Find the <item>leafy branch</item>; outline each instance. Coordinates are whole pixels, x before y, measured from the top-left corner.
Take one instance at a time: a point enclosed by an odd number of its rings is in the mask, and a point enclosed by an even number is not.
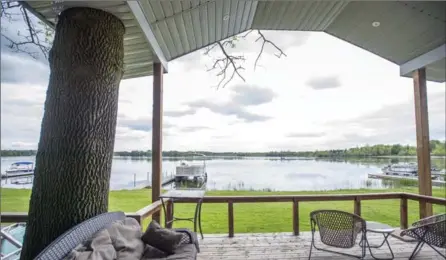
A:
[[[246,60],[243,55],[233,55],[228,52],[228,48],[236,48],[236,42],[240,39],[245,39],[254,30],[250,30],[245,34],[241,36],[235,36],[225,40],[216,43],[206,48],[205,55],[210,56],[211,51],[217,48],[221,51],[222,57],[217,58],[213,58],[213,63],[212,67],[207,70],[210,71],[217,71],[216,76],[220,78],[218,83],[217,88],[224,87],[232,81],[235,76],[237,76],[245,82],[245,79],[240,72],[246,69],[243,65]],[[264,51],[265,44],[269,44],[275,48],[278,53],[274,55],[279,58],[286,55],[280,47],[279,47],[273,42],[265,37],[265,36],[260,30],[256,30],[259,36],[255,41],[256,42],[262,39],[262,45],[254,64],[254,69],[256,69],[258,62]]]

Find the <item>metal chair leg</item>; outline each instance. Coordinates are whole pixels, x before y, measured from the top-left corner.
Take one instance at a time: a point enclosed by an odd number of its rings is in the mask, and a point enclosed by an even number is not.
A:
[[[413,260],[419,252],[420,251],[421,251],[422,246],[423,248],[424,243],[423,241],[419,241],[415,248],[414,249],[410,257],[409,256],[409,260]]]
[[[439,255],[445,259],[446,259],[446,255],[443,254],[439,251],[433,246],[426,242],[425,243],[424,237],[426,236],[427,232],[426,230],[421,237],[419,234],[415,233],[418,237],[419,242],[413,252],[410,258],[408,259],[412,260],[418,253],[424,245],[425,244],[426,244],[439,254]]]
[[[309,260],[311,259],[312,248],[314,247],[317,250],[331,253],[345,256],[352,257],[359,259],[364,259],[366,250],[364,246],[360,256],[341,252],[327,249],[317,247],[315,242],[314,235],[316,231],[314,226],[312,222],[311,224],[312,234],[312,241],[310,249]]]
[[[315,229],[314,224],[312,220],[310,220],[311,230],[312,234],[312,238],[311,242],[309,255],[308,260],[310,260],[311,259],[312,249],[314,245],[314,237]]]
[[[445,259],[446,259],[446,255],[442,254],[441,252],[431,245],[427,243],[426,244],[439,254],[441,256]]]
[[[361,240],[362,243],[363,241],[362,248],[362,260],[365,257],[366,253],[367,245],[365,241],[367,239],[366,234],[366,232],[363,232]]]
[[[311,257],[313,245],[313,240],[310,247],[310,250],[308,259],[311,260]]]
[[[311,242],[309,255],[308,260],[312,259],[311,258],[312,250],[314,243],[314,232],[312,232],[312,241]]]

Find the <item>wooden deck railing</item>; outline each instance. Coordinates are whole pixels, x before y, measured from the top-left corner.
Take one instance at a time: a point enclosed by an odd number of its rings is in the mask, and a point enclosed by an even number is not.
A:
[[[9,223],[26,222],[28,218],[28,217],[27,213],[21,212],[1,212],[1,217],[0,219],[1,223]]]
[[[400,228],[405,230],[408,226],[408,200],[413,200],[421,202],[446,206],[446,199],[415,194],[398,192],[394,192],[392,193],[380,193],[358,194],[346,194],[324,195],[276,195],[254,196],[206,196],[203,201],[203,203],[227,203],[228,207],[228,231],[229,237],[234,237],[234,212],[233,208],[235,203],[261,203],[284,202],[288,202],[292,203],[292,225],[294,235],[299,235],[299,207],[302,202],[340,201],[353,201],[353,212],[361,217],[361,201],[369,200],[400,199]],[[194,200],[188,199],[184,199],[175,202],[187,203],[194,202]],[[421,211],[420,213],[420,218],[425,217]]]
[[[234,203],[263,203],[286,202],[290,202],[292,211],[292,226],[294,235],[299,235],[299,207],[302,202],[340,201],[353,201],[353,212],[361,217],[361,202],[367,200],[400,199],[400,228],[405,230],[408,226],[408,200],[414,200],[423,203],[427,203],[446,206],[446,199],[409,193],[397,192],[391,193],[348,194],[322,195],[275,195],[253,196],[205,196],[202,203],[226,203],[228,206],[228,231],[229,237],[234,237]],[[162,211],[162,205],[161,201],[157,201],[133,213],[126,213],[127,216],[136,219],[140,224],[145,219],[150,217],[155,214]],[[27,221],[27,213],[15,213],[1,212],[1,223],[23,222]],[[173,203],[168,199],[166,203],[167,214],[169,219],[173,210]],[[175,200],[176,203],[192,203],[196,200],[189,199]],[[424,217],[420,210],[420,218]]]
[[[127,217],[133,218],[140,223],[142,223],[144,219],[148,218],[157,213],[162,211],[162,205],[161,201],[157,201],[141,209],[136,212],[129,213],[125,213]],[[28,214],[23,212],[1,212],[0,219],[1,223],[11,223],[26,222],[28,219]],[[172,206],[172,202],[169,200],[165,200],[166,204],[170,209]]]

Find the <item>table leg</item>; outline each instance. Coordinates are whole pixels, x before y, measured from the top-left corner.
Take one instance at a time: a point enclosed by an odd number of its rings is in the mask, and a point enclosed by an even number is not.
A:
[[[173,225],[175,217],[174,218],[175,214],[175,211],[174,200],[172,200],[171,217],[170,215],[171,219],[170,218],[171,223],[171,227],[172,229]]]
[[[394,255],[390,245],[388,241],[388,237],[389,237],[391,233],[387,233],[383,234],[384,238],[383,242],[379,245],[378,246],[374,245],[373,246],[369,244],[367,237],[366,240],[367,246],[369,249],[369,251],[372,257],[377,260],[390,260],[394,259]],[[391,258],[379,258],[374,256],[372,250],[370,249],[375,248],[379,248],[381,247],[386,243],[389,250],[391,254]]]
[[[201,218],[201,212],[203,199],[200,199],[198,203],[199,205],[198,220],[199,227],[202,240],[203,238],[204,240],[203,231],[202,233]]]
[[[196,207],[193,221],[194,225],[194,232],[197,232],[197,224],[199,209],[199,203],[197,203]]]
[[[167,227],[167,221],[166,214],[167,216],[166,212],[167,212],[165,203],[164,202],[163,198],[160,198],[162,205],[165,218],[165,227]]]
[[[165,214],[166,224],[166,228],[172,229],[171,228],[173,227],[174,211],[174,201],[173,199],[167,202],[167,213]]]

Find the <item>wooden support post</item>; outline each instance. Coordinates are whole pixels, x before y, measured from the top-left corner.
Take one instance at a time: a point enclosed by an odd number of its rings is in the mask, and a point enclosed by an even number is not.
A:
[[[431,164],[430,154],[429,131],[428,106],[426,84],[426,72],[425,68],[417,69],[413,74],[414,89],[415,111],[417,144],[418,175],[419,189],[419,194],[428,196],[432,196]],[[419,204],[420,206],[420,218],[428,217],[432,215],[432,205],[420,200]]]
[[[234,218],[233,203],[234,202],[230,201],[228,203],[228,229],[229,237],[234,237]]]
[[[400,201],[400,228],[403,229],[407,229],[408,227],[408,208],[407,199],[406,197],[402,197]]]
[[[295,236],[298,236],[299,234],[299,203],[298,201],[294,199],[293,202],[293,206],[292,208],[293,212],[292,216],[293,218],[293,232]]]
[[[354,201],[354,214],[359,215],[357,216],[361,216],[361,201],[357,196]]]
[[[163,101],[163,68],[162,64],[158,63],[153,63],[153,99],[152,132],[152,203],[158,200],[161,193],[161,185],[162,163],[162,129]],[[159,212],[153,215],[152,214],[152,219],[160,223],[160,214]]]

